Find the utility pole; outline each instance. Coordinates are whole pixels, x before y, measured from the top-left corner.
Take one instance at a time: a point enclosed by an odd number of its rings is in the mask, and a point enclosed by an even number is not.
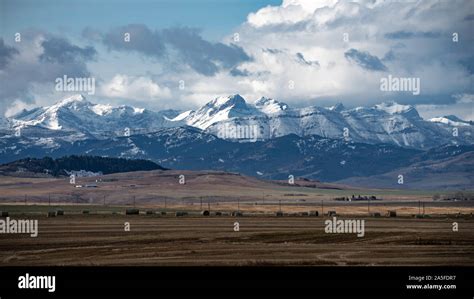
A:
[[[368,197],[368,213],[370,217],[370,197]]]
[[[322,216],[324,216],[324,200],[321,201]]]
[[[425,215],[425,204],[423,201],[422,205],[423,203],[423,215]]]
[[[420,212],[421,208],[421,201],[417,202],[419,203],[418,207],[419,205],[419,213],[417,214],[421,214],[421,210]]]

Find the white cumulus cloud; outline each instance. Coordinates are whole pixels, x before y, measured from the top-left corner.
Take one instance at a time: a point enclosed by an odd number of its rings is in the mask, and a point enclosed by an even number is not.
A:
[[[116,97],[129,99],[152,100],[168,100],[171,96],[171,92],[169,88],[160,86],[149,78],[139,76],[135,77],[122,74],[117,74],[109,81],[103,84],[101,88],[102,95],[113,98]]]

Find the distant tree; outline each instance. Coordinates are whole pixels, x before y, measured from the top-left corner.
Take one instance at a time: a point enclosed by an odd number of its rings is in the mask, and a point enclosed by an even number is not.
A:
[[[45,157],[40,159],[28,158],[5,164],[11,169],[25,168],[29,171],[37,173],[43,173],[45,169],[54,176],[67,175],[67,171],[79,171],[81,170],[95,172],[101,172],[105,174],[124,172],[154,170],[159,169],[163,170],[164,168],[154,162],[147,160],[135,160],[129,159],[94,156],[82,156],[72,155],[54,159],[50,157]]]

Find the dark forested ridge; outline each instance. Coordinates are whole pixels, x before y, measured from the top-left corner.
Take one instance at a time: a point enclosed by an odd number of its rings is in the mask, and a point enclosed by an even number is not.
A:
[[[116,158],[96,156],[71,155],[55,159],[49,157],[45,157],[40,159],[34,158],[27,158],[0,165],[0,171],[9,172],[16,172],[20,171],[38,173],[47,173],[54,176],[67,175],[67,171],[79,171],[81,170],[93,172],[101,172],[105,174],[135,171],[162,170],[166,169],[151,161],[142,159],[132,159]]]

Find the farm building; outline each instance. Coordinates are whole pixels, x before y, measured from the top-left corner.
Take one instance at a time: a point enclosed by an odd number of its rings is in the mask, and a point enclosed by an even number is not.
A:
[[[397,215],[396,211],[390,210],[388,211],[387,212],[387,216],[390,217],[397,217]]]

